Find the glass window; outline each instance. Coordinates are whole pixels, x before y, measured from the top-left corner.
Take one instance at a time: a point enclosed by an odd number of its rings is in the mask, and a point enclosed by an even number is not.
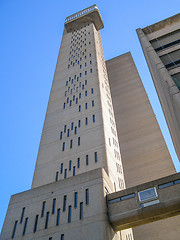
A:
[[[71,159],[69,162],[69,171],[71,171],[72,163]]]
[[[64,134],[66,131],[67,126],[65,124],[64,129]]]
[[[45,200],[42,204],[41,217],[44,217],[45,207],[45,202],[46,204]]]
[[[95,122],[95,115],[93,115],[93,122]]]
[[[56,176],[55,181],[58,181],[58,176],[59,172],[56,172]]]
[[[65,109],[66,103],[64,103],[63,108],[64,109]]]
[[[66,205],[67,199],[67,195],[64,195],[63,202],[63,212],[66,211]]]
[[[92,87],[91,90],[91,94],[95,93],[94,92]]]
[[[56,213],[55,212],[56,200],[56,198],[53,199],[52,210],[52,214]]]
[[[72,100],[70,100],[70,106],[72,106]]]
[[[25,207],[23,207],[21,215],[20,223],[24,222],[23,221],[25,211]]]
[[[87,109],[87,103],[85,103],[85,109]]]
[[[70,131],[70,129],[68,129],[67,132],[67,137],[69,137]]]
[[[92,100],[92,107],[94,107],[94,100]]]
[[[69,206],[68,209],[68,223],[72,222],[71,221],[71,206]]]
[[[86,157],[86,167],[89,163],[89,158],[87,154]]]
[[[63,142],[62,149],[62,151],[65,151],[65,142]]]
[[[60,172],[62,175],[63,171],[63,163],[61,163],[61,168]]]
[[[79,105],[79,112],[81,112],[81,105]]]
[[[73,176],[75,176],[75,170],[76,170],[75,166],[73,166]]]
[[[87,91],[85,91],[85,96],[87,96]]]
[[[56,221],[56,225],[57,227],[60,223],[60,209],[57,209],[57,216]]]
[[[78,158],[77,161],[77,168],[80,168],[80,158]]]
[[[79,100],[81,97],[81,93],[79,93]]]
[[[64,179],[68,178],[67,177],[67,169],[65,169],[64,172]]]
[[[92,69],[90,69],[90,73],[92,73]]]
[[[16,228],[17,228],[18,220],[16,220],[14,226],[12,234],[12,240],[15,236]]]
[[[78,126],[80,129],[81,125],[81,120],[79,120],[78,122]]]
[[[85,71],[85,75],[87,75],[87,71]]]
[[[143,191],[138,192],[139,198],[139,200],[140,202],[149,200],[157,197],[157,192],[154,186],[153,188],[147,189]]]
[[[84,83],[82,86],[82,91],[84,88]]]
[[[70,148],[72,148],[73,142],[72,138],[70,141]]]
[[[78,146],[80,146],[80,137],[78,137]]]
[[[33,232],[35,233],[37,230],[38,219],[39,215],[36,215],[35,221],[34,228]]]
[[[84,219],[83,218],[83,202],[81,202],[80,205],[80,220]]]
[[[85,120],[85,124],[88,125],[88,118],[86,116]]]
[[[71,126],[71,130],[73,130],[74,124],[72,121]]]
[[[61,240],[64,240],[64,234],[61,234]]]
[[[77,207],[78,193],[76,191],[74,194],[74,208],[78,208]]]
[[[25,220],[23,232],[23,235],[25,235],[28,221],[28,218],[25,219]]]
[[[89,205],[89,189],[86,189],[86,205]]]
[[[97,152],[95,152],[94,155],[95,162],[99,161],[97,159]]]

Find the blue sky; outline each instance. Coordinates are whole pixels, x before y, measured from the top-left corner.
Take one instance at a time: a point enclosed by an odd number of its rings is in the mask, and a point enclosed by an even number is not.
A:
[[[180,165],[177,159],[160,106],[135,30],[140,27],[142,28],[164,19],[179,12],[179,0],[173,0],[173,4],[166,0],[155,1],[133,0],[126,1],[114,0],[109,1],[103,0],[92,1],[90,0],[68,0],[64,1],[60,0],[0,0],[0,79],[1,83],[0,88],[0,111],[1,115],[0,122],[0,157],[1,161],[0,168],[0,187],[1,191],[0,210],[0,230],[3,223],[9,200],[11,195],[29,189],[31,185],[42,129],[52,82],[61,41],[64,25],[64,21],[67,16],[96,3],[98,6],[104,22],[105,27],[101,30],[101,34],[104,52],[106,60],[117,56],[129,51],[131,52],[140,75],[159,123],[173,160],[178,171],[180,171]]]

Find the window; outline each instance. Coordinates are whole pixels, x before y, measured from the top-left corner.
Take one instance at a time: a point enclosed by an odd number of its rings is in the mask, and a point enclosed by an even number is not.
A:
[[[74,165],[73,170],[73,176],[75,176],[75,170],[76,170]]]
[[[85,96],[87,96],[87,91],[85,91]]]
[[[78,126],[80,129],[81,125],[81,120],[79,120],[78,122]]]
[[[69,171],[71,171],[72,163],[71,159],[69,162]]]
[[[92,100],[92,107],[94,107],[94,100]]]
[[[89,57],[91,57],[91,53],[90,52]]]
[[[17,228],[18,220],[16,220],[14,226],[12,234],[12,240],[15,236],[16,228]]]
[[[81,112],[81,105],[79,105],[79,112]]]
[[[85,80],[85,85],[87,85],[87,80]]]
[[[80,220],[84,219],[83,218],[83,202],[81,202],[80,205]]]
[[[45,205],[46,202],[44,201],[42,205],[41,217],[44,217]]]
[[[78,198],[77,200],[78,196],[78,193],[76,191],[74,194],[74,208],[77,208],[77,202]]]
[[[68,211],[68,223],[72,222],[71,221],[71,206],[69,206]]]
[[[49,216],[49,212],[47,212],[46,215],[45,228],[46,230],[48,227]]]
[[[66,124],[64,127],[64,134],[66,131]]]
[[[63,133],[61,130],[60,135],[60,141],[62,139]]]
[[[85,109],[87,109],[87,103],[85,103]]]
[[[76,104],[78,104],[78,98],[76,98]]]
[[[58,174],[60,173],[56,172],[56,176],[55,181],[58,181]]]
[[[64,234],[61,234],[61,240],[64,240]]]
[[[77,168],[80,168],[80,158],[78,158],[77,161]]]
[[[65,149],[65,142],[63,142],[62,149],[63,152]]]
[[[66,81],[66,86],[68,86],[68,81]]]
[[[139,200],[140,202],[145,201],[156,198],[157,196],[157,192],[155,187],[148,189],[138,192]]]
[[[66,103],[64,103],[63,109],[65,109]]]
[[[90,69],[90,73],[92,73],[92,69]]]
[[[53,199],[52,210],[52,214],[56,213],[55,212],[56,200],[56,198]]]
[[[93,88],[91,88],[91,94],[95,93],[94,92]]]
[[[86,167],[89,163],[89,158],[87,154],[86,157]]]
[[[64,179],[68,178],[67,177],[67,169],[65,169],[64,172]]]
[[[87,71],[85,71],[85,75],[87,75]]]
[[[66,211],[66,207],[67,197],[68,196],[64,195],[63,204],[63,212]]]
[[[71,126],[71,130],[73,130],[74,124],[72,121]]]
[[[63,171],[63,163],[61,163],[61,168],[60,172],[62,175]]]
[[[97,152],[95,152],[94,155],[95,162],[99,161],[97,159]]]
[[[27,227],[28,219],[27,217],[25,220],[23,231],[23,235],[25,235]]]
[[[81,99],[81,93],[79,93],[79,99]]]
[[[34,228],[33,232],[35,233],[37,230],[38,219],[39,215],[36,215],[35,220]]]
[[[73,102],[75,99],[75,95],[73,95]]]
[[[82,90],[84,90],[84,83],[82,86]]]
[[[70,149],[71,149],[73,144],[73,140],[70,140]]]
[[[67,132],[67,137],[69,137],[70,131],[70,129],[68,129]]]
[[[85,120],[85,124],[88,125],[88,118],[86,116]]]
[[[80,70],[82,67],[82,65],[80,65]]]
[[[91,42],[88,43],[91,44]]]
[[[57,209],[57,216],[56,221],[56,225],[57,227],[60,223],[60,209]]]
[[[90,61],[90,64],[92,64],[92,61]]]
[[[95,122],[95,115],[93,115],[93,122]]]
[[[72,100],[70,100],[70,106],[72,106]]]
[[[78,137],[78,146],[80,146],[80,137]]]
[[[81,72],[80,74],[80,78],[82,76]]]
[[[85,68],[87,65],[87,63],[85,63]]]
[[[65,91],[65,97],[67,95],[67,91]]]
[[[85,198],[86,196],[86,205],[89,205],[89,189],[86,189],[86,193],[85,191],[86,195]]]
[[[24,222],[23,221],[25,211],[25,207],[23,207],[21,215],[20,223]]]

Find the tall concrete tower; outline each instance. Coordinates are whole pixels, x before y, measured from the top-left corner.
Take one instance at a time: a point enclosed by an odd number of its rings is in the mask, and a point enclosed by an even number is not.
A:
[[[66,18],[64,31],[53,82],[43,129],[36,165],[31,190],[12,196],[8,209],[1,235],[2,239],[49,239],[59,239],[63,240],[80,239],[92,240],[127,239],[133,239],[132,230],[126,230],[119,233],[114,232],[108,222],[106,202],[105,195],[114,191],[125,189],[125,184],[114,115],[108,79],[99,30],[103,27],[103,23],[97,7],[98,6],[94,5],[86,9],[70,16]]]

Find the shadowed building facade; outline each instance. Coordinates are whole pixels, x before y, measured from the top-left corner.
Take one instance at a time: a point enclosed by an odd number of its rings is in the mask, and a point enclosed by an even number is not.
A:
[[[31,190],[21,193],[12,196],[8,208],[1,235],[1,239],[28,239],[69,240],[73,239],[100,240],[129,240],[136,239],[136,228],[134,237],[131,229],[114,232],[109,222],[107,213],[106,194],[114,192],[143,183],[174,173],[175,170],[160,130],[144,89],[130,53],[125,54],[110,60],[105,63],[99,29],[103,28],[103,23],[97,6],[94,5],[65,19],[65,26],[53,81],[43,129],[37,159]]]

